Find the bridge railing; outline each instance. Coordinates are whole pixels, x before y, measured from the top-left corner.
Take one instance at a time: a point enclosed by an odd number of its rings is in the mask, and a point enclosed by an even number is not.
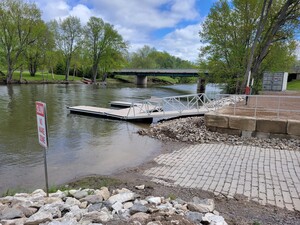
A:
[[[127,116],[129,116],[132,112],[134,116],[141,113],[146,113],[150,115],[156,112],[162,112],[164,116],[169,112],[177,112],[179,115],[187,111],[196,109],[199,112],[204,109],[208,111],[213,110],[214,106],[211,100],[203,93],[199,93],[201,94],[184,95],[159,98],[154,97],[138,102],[133,103],[128,111]]]

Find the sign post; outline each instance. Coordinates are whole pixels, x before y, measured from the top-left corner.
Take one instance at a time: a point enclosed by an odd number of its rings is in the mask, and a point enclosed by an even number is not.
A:
[[[47,164],[47,149],[49,145],[48,140],[47,114],[46,111],[46,104],[42,102],[38,102],[37,100],[36,105],[37,124],[38,132],[38,137],[39,143],[44,149],[44,162],[45,174],[46,188],[47,198],[49,195],[48,179]]]

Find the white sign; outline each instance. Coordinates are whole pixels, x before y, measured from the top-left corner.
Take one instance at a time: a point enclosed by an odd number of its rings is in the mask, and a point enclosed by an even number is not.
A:
[[[42,102],[36,102],[36,110],[37,120],[38,136],[39,144],[45,148],[49,147],[48,146],[48,142],[47,127],[47,123],[46,108],[46,104]]]

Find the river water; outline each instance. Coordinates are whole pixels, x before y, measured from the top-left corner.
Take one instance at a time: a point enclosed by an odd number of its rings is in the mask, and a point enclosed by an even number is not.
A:
[[[76,115],[68,113],[67,106],[83,105],[107,107],[109,102],[114,100],[127,101],[136,101],[149,98],[152,96],[161,97],[196,93],[196,85],[184,85],[156,86],[144,88],[138,88],[133,85],[97,86],[79,84],[75,85],[68,85],[53,84],[49,85],[22,85],[0,86],[0,194],[8,189],[23,190],[28,190],[36,188],[43,188],[45,182],[44,177],[43,148],[38,144],[35,109],[35,101],[42,101],[46,103],[47,107],[50,145],[47,154],[49,181],[49,185],[57,185],[79,177],[91,174],[109,175],[125,168],[136,166],[150,159],[161,151],[163,143],[152,138],[139,136],[136,132],[139,128],[149,126],[149,124],[133,123],[122,121]]]

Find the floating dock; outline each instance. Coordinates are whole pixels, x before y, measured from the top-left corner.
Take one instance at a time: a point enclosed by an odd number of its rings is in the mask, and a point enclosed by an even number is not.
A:
[[[132,106],[139,106],[142,104],[138,103],[134,103],[122,101],[112,101],[109,103],[111,107],[126,108],[128,108]]]
[[[113,109],[96,107],[88,106],[75,106],[73,107],[68,107],[71,113],[85,114],[88,115],[104,117],[125,120],[132,120],[130,121],[139,120],[146,120],[156,118],[165,118],[180,117],[187,116],[204,115],[207,111],[206,109],[196,110],[198,109],[191,110],[187,110],[181,113],[177,111],[158,111],[154,112],[154,108],[152,112],[148,111],[140,111],[140,107],[133,107],[122,109]]]
[[[145,100],[140,103],[134,103],[118,101],[113,101],[109,104],[112,106],[119,107],[124,107],[121,109],[103,108],[91,106],[77,106],[67,107],[70,113],[74,113],[95,116],[132,121],[142,121],[146,120],[148,121],[154,118],[160,118],[167,119],[179,117],[192,116],[203,115],[212,109],[205,105],[211,101],[204,98],[208,98],[203,94],[197,94],[195,95],[188,95],[171,97],[159,98]],[[209,102],[204,102],[206,100]]]

